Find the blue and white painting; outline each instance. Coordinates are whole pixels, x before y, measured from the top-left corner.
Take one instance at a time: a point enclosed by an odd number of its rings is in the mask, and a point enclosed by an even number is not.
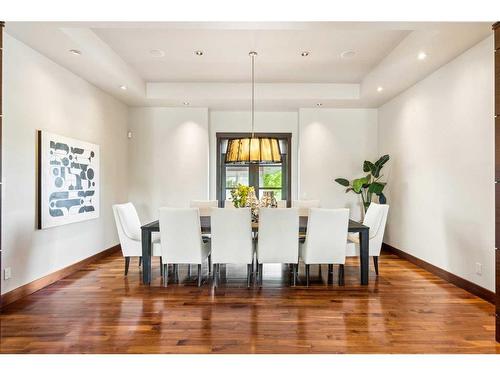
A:
[[[40,224],[41,229],[92,219],[99,217],[99,145],[61,136],[47,132],[40,131],[40,170],[40,194],[39,198]]]

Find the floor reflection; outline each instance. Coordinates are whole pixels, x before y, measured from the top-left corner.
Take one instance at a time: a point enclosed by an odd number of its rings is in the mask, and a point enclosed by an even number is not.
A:
[[[290,269],[282,265],[265,265],[263,286],[246,288],[246,266],[229,265],[223,268],[220,286],[215,289],[205,266],[203,287],[198,288],[196,271],[189,277],[187,267],[182,265],[179,270],[179,283],[175,282],[171,271],[167,289],[163,288],[158,259],[153,260],[152,286],[142,286],[140,268],[132,261],[128,277],[123,277],[123,257],[110,257],[5,308],[1,317],[0,351],[7,353],[321,353],[421,353],[435,352],[490,353],[500,352],[500,346],[494,343],[494,307],[402,260],[391,256],[383,256],[380,260],[381,275],[377,277],[371,269],[369,286],[359,286],[359,267],[356,259],[349,260],[345,270],[345,286],[337,285],[338,267],[334,268],[333,283],[325,284],[325,267],[320,274],[317,267],[311,268],[311,287],[305,287],[304,270],[301,265],[298,287],[290,287]]]

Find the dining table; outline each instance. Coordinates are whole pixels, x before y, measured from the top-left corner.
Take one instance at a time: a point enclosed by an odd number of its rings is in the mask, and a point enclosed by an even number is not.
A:
[[[348,232],[353,233],[358,233],[359,237],[360,255],[360,281],[361,285],[368,285],[369,279],[369,227],[362,224],[354,220],[349,220],[348,227]],[[143,283],[150,286],[152,277],[151,259],[152,249],[152,233],[160,231],[159,220],[155,220],[141,227],[142,241],[142,268]],[[200,216],[201,234],[210,234],[210,216]],[[300,216],[299,221],[299,236],[307,236],[307,230],[308,216]],[[258,223],[252,222],[252,232],[258,233]]]

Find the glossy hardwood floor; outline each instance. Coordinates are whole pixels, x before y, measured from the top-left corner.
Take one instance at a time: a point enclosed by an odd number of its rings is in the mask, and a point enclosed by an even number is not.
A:
[[[494,342],[494,306],[393,255],[383,255],[380,260],[380,277],[376,276],[371,268],[369,287],[359,286],[357,262],[351,260],[346,267],[346,286],[325,286],[318,276],[318,268],[310,272],[315,277],[310,288],[302,286],[292,288],[287,286],[288,275],[285,268],[269,266],[264,271],[265,284],[263,288],[246,289],[244,267],[230,267],[225,271],[229,283],[215,291],[205,283],[198,289],[195,279],[187,280],[185,269],[181,269],[181,285],[169,284],[168,288],[162,288],[158,263],[154,263],[152,287],[141,286],[137,260],[133,260],[128,277],[123,276],[124,259],[117,255],[102,260],[32,295],[5,307],[1,320],[0,352],[5,353],[500,353],[500,346]]]

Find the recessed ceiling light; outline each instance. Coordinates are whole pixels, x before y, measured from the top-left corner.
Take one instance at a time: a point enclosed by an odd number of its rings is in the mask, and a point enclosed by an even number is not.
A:
[[[321,103],[317,103],[316,106],[320,107],[324,104]]]
[[[383,91],[383,87],[379,86],[378,88],[377,86],[377,92],[382,92]]]
[[[196,50],[198,51],[195,51],[195,53],[197,56],[201,56],[205,53],[204,52],[200,50]]]
[[[74,55],[80,55],[82,54],[80,50],[74,49],[70,49],[69,52]]]
[[[183,102],[184,107],[185,106],[189,106],[190,103],[186,101],[187,102]]]
[[[418,58],[419,60],[423,60],[426,59],[427,55],[425,52],[422,51],[418,53]]]
[[[127,86],[126,85],[123,85],[119,86],[120,89],[125,91],[126,89],[127,91]]]
[[[343,51],[340,55],[342,59],[348,59],[353,58],[356,54],[357,53],[353,50],[345,50],[347,51]]]
[[[148,52],[154,57],[163,57],[165,56],[165,52],[163,50],[159,49],[152,49]]]
[[[302,53],[301,51],[301,56],[304,57],[305,57],[309,56],[309,52],[307,51],[303,51]]]

